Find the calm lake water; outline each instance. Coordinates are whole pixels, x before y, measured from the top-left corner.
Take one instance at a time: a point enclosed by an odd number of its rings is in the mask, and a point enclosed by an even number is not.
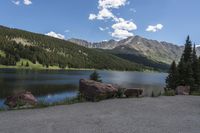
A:
[[[27,70],[5,69],[0,69],[0,107],[3,107],[4,98],[15,92],[23,90],[27,90],[33,93],[39,100],[44,101],[50,103],[61,101],[67,98],[72,98],[77,96],[79,80],[83,78],[89,78],[89,75],[94,71],[66,71],[62,70],[56,71],[39,71]],[[130,72],[108,71],[98,71],[102,78],[103,82],[108,83],[117,84],[123,87],[129,88],[133,88],[137,87],[145,89],[145,96],[152,94],[152,90],[156,93],[162,91],[165,84],[165,79],[168,74],[162,73]]]

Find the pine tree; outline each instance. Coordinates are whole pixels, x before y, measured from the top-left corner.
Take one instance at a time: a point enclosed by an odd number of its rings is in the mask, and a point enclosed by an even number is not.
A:
[[[186,40],[185,47],[182,57],[184,60],[184,62],[192,62],[192,43],[189,36],[188,36]]]
[[[192,47],[192,43],[189,36],[188,36],[186,40],[184,52],[183,53],[180,61],[178,66],[179,76],[178,81],[179,79],[179,84],[182,85],[190,85],[188,86],[192,87],[194,83],[193,66],[192,68],[193,62],[193,55],[194,57],[196,53],[194,52],[193,54]]]
[[[29,67],[29,62],[27,62],[26,65],[26,67]]]
[[[178,72],[177,67],[175,61],[173,61],[170,68],[168,77],[166,79],[166,83],[167,85],[166,86],[167,88],[175,90],[178,85]]]
[[[184,65],[186,65],[186,74],[187,74],[185,78],[185,85],[190,86],[192,92],[194,85],[194,83],[195,79],[194,81],[193,75],[192,64],[189,62],[188,62]]]
[[[192,64],[193,74],[194,82],[195,86],[196,86],[200,85],[200,65],[198,64],[200,64],[198,60],[198,58],[196,54],[196,48],[194,43],[194,45],[192,55]]]
[[[185,80],[187,75],[186,72],[186,66],[183,58],[181,58],[177,68],[178,70],[178,80],[177,78],[178,85],[185,85]]]
[[[93,80],[98,82],[102,82],[101,77],[97,71],[95,70],[90,76],[90,80]]]

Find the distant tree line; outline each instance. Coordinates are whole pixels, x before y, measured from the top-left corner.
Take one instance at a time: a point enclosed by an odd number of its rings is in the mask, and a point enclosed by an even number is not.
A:
[[[190,92],[200,91],[200,57],[197,57],[195,44],[193,45],[191,41],[189,35],[186,40],[185,47],[182,56],[177,66],[175,61],[173,61],[169,70],[169,74],[167,78],[166,79],[166,87],[171,89],[175,91],[176,87],[181,85],[186,86],[190,86],[191,89]]]

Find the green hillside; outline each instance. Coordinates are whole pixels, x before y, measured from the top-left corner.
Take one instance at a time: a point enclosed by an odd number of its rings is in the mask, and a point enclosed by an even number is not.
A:
[[[54,68],[61,68],[65,69],[70,68],[77,68],[77,69],[81,68],[94,69],[92,68],[99,69],[126,70],[134,70],[141,71],[149,68],[148,67],[127,61],[116,56],[102,51],[101,50],[91,49],[76,45],[70,42],[43,35],[16,29],[8,28],[0,25],[0,67],[29,68],[49,68],[53,69]]]

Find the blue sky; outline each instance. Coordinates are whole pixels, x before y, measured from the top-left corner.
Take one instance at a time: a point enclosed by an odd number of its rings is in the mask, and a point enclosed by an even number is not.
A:
[[[200,7],[199,9],[200,1],[198,0],[57,0],[59,1],[51,0],[1,0],[0,5],[0,25],[2,25],[22,29],[34,32],[51,35],[58,37],[67,39],[70,38],[78,38],[90,41],[99,41],[113,39],[117,39],[117,40],[125,38],[131,35],[138,35],[152,39],[170,42],[177,44],[184,44],[185,38],[189,34],[194,43],[200,44]]]

